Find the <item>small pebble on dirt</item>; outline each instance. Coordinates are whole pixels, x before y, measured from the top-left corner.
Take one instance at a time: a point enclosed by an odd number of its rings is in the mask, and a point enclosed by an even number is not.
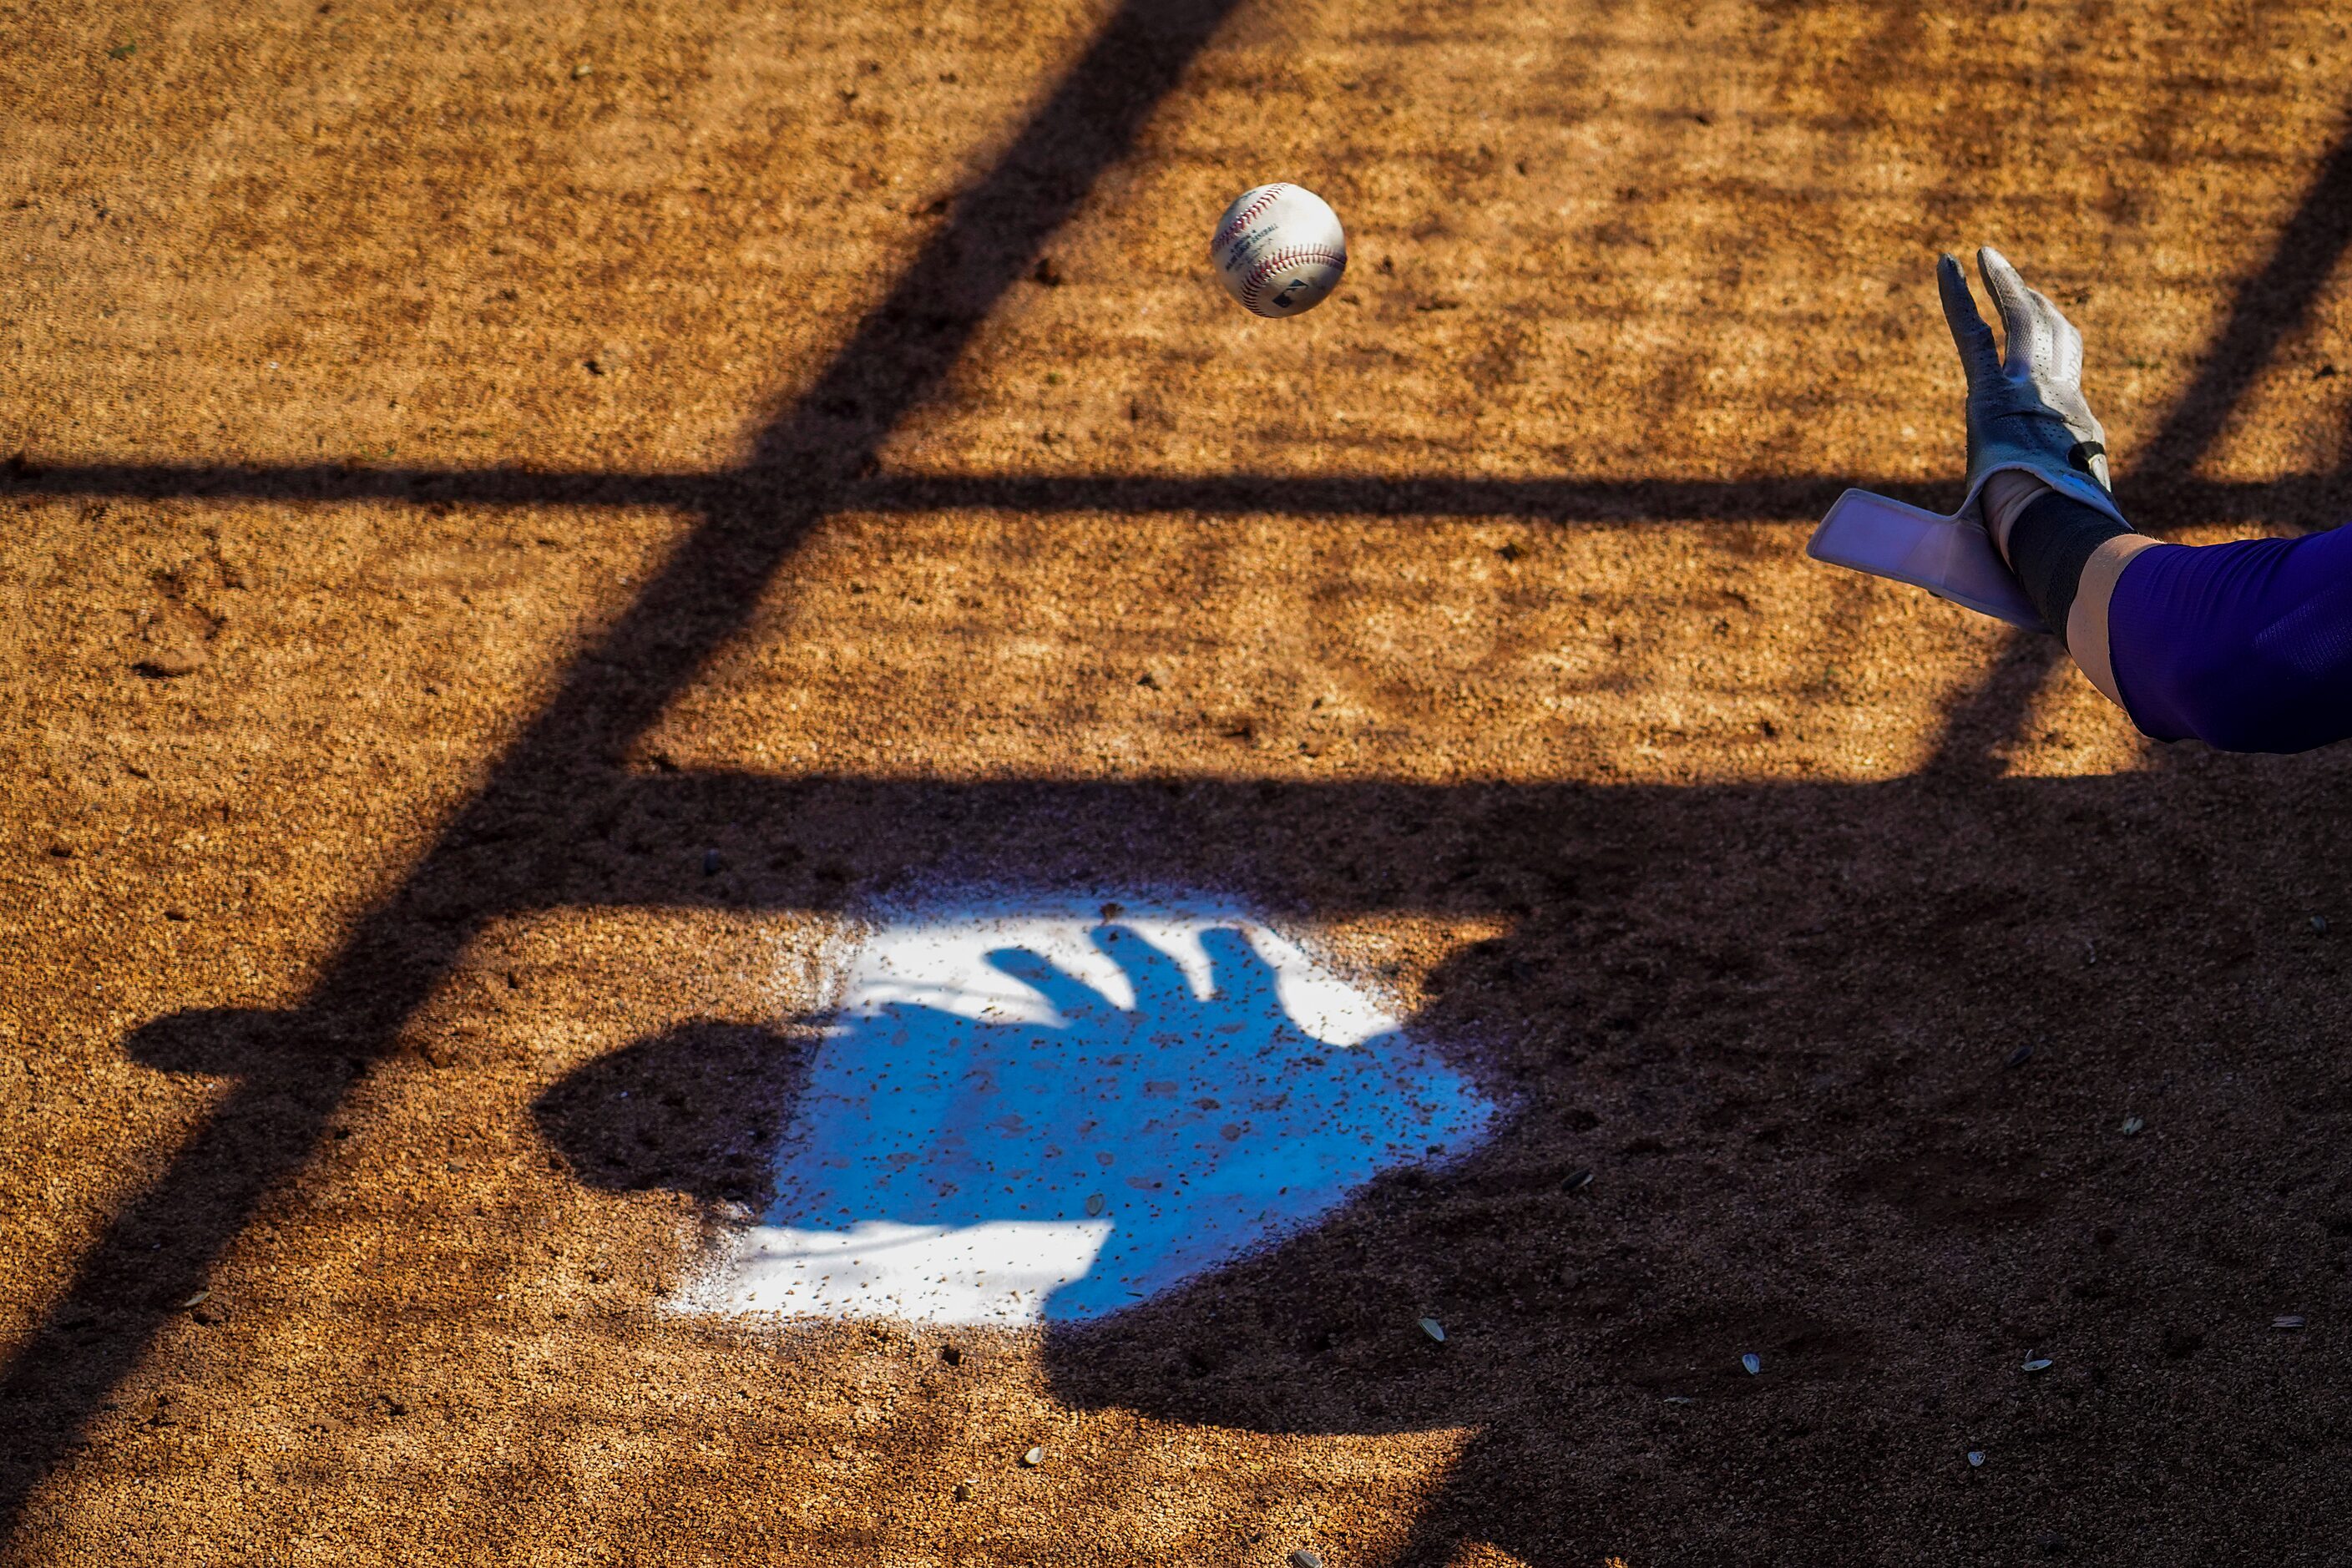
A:
[[[953,1494],[955,1500],[961,1502],[971,1500],[974,1495],[975,1489],[971,1481],[965,1480],[958,1483],[954,1489]]]
[[[196,673],[210,662],[210,652],[200,638],[184,631],[167,631],[152,636],[133,662],[135,672],[151,679],[176,679]]]
[[[2130,1136],[2138,1134],[2145,1127],[2144,1120],[2137,1115],[2126,1117],[2121,1124],[2120,1130],[2123,1135]]]
[[[198,1290],[180,1304],[183,1310],[193,1309],[208,1300],[211,1294],[208,1289]]]
[[[2310,918],[2310,927],[2315,933],[2324,934],[2329,930],[2329,924],[2326,917],[2321,915],[2315,915]]]
[[[1685,1405],[1695,1404],[1696,1400],[1693,1396],[1682,1395],[1664,1395],[1664,1402],[1671,1405]]]
[[[2274,1317],[2272,1325],[2274,1330],[2286,1331],[2298,1331],[2305,1327],[2306,1320],[2302,1314],[2287,1314]]]
[[[1300,1548],[1290,1552],[1287,1559],[1290,1568],[1323,1568],[1323,1561],[1318,1553],[1309,1549]]]
[[[1446,1341],[1446,1331],[1439,1321],[1431,1318],[1424,1318],[1419,1321],[1419,1325],[1431,1340],[1442,1343]]]
[[[2021,1371],[2030,1374],[2037,1374],[2049,1369],[2053,1364],[2052,1360],[2045,1358],[2033,1358],[2023,1363]]]
[[[1968,1452],[1966,1456],[1967,1461],[1971,1468],[1980,1468],[1984,1465],[1986,1458],[1985,1451],[1979,1450],[1972,1450]]]
[[[2006,1059],[2006,1066],[2011,1068],[2015,1068],[2025,1065],[2032,1057],[2034,1048],[2030,1045],[2021,1045],[2013,1049]]]
[[[1042,1446],[1033,1446],[1022,1454],[1019,1462],[1024,1468],[1034,1468],[1042,1464],[1045,1455]]]
[[[1759,1374],[1761,1370],[1760,1357],[1752,1352],[1742,1355],[1740,1359],[1744,1370],[1751,1376]]]
[[[1580,1168],[1570,1173],[1563,1183],[1563,1190],[1569,1192],[1580,1191],[1591,1184],[1594,1179],[1594,1173],[1589,1169]]]
[[[702,864],[703,872],[706,876],[714,875],[719,870],[722,863],[720,852],[715,847],[706,849],[703,856]]]
[[[593,68],[588,63],[580,63],[573,67],[571,73],[572,79],[577,80],[585,79],[593,74]]]

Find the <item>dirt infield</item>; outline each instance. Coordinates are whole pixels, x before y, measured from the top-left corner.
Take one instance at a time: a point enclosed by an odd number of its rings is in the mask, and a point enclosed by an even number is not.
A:
[[[2328,5],[1531,4],[785,6],[299,4],[0,7],[0,1559],[9,1563],[1231,1563],[1537,1564],[2343,1562],[2352,1519],[2352,1089],[2347,755],[2246,760],[2145,743],[2045,642],[1799,556],[1808,524],[1846,484],[1957,500],[1959,374],[1933,302],[1936,251],[1997,242],[2082,325],[2126,512],[2181,540],[2330,525],[2352,509],[2352,28]],[[731,1215],[758,1202],[824,1018],[797,973],[877,900],[973,886],[1195,888],[1323,938],[1507,1114],[1471,1156],[1381,1176],[1331,1219],[1102,1321],[1043,1332],[692,1316],[672,1303]],[[1318,189],[1349,225],[1349,279],[1309,317],[1261,323],[1223,297],[1201,251],[1231,195],[1271,177]]]

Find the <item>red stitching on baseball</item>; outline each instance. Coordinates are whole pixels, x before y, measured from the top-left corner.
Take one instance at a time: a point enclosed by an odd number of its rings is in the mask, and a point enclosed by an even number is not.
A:
[[[1254,306],[1259,294],[1271,274],[1301,261],[1319,261],[1337,266],[1344,271],[1345,253],[1322,247],[1294,247],[1276,252],[1259,262],[1243,282],[1241,298],[1245,305]]]
[[[1210,248],[1213,257],[1219,247],[1244,228],[1292,187],[1282,182],[1265,187],[1256,199],[1237,215],[1213,237]]]

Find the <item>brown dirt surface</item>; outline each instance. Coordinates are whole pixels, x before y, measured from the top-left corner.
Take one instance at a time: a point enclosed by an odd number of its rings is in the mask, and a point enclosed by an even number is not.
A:
[[[2341,1562],[2352,1517],[2350,752],[2254,760],[2144,743],[2045,643],[1799,555],[1810,521],[1849,482],[1949,505],[1961,463],[1958,370],[1933,301],[1934,253],[1997,242],[2084,326],[2126,510],[2176,539],[2326,525],[2352,500],[2352,44],[2340,5],[2037,0],[1953,8],[1848,0],[703,4],[0,4],[0,1557],[12,1563],[1109,1563],[1545,1564]],[[1377,958],[1429,1037],[1513,1108],[1498,1135],[1459,1165],[1382,1179],[1329,1223],[1097,1326],[1044,1335],[698,1320],[663,1309],[730,1204],[756,1194],[814,1021],[776,976],[877,898],[935,879],[1206,887]],[[1310,317],[1260,323],[1218,292],[1202,251],[1234,192],[1277,176],[1318,189],[1350,226],[1348,281]]]

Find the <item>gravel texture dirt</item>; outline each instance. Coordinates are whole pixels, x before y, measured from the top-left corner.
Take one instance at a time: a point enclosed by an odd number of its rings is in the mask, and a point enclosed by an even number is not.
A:
[[[1961,468],[1958,372],[1933,300],[1935,252],[1995,242],[2082,325],[2126,511],[2179,540],[2328,525],[2352,508],[2352,37],[2328,5],[1405,2],[773,5],[631,3],[26,5],[0,6],[0,1558],[13,1563],[1109,1563],[1541,1564],[2343,1562],[2352,1510],[2350,753],[2253,760],[2145,743],[2045,642],[1799,555],[1810,521],[1850,482],[1948,506]],[[955,879],[1209,889],[1355,953],[1512,1116],[1464,1163],[1381,1179],[1332,1222],[1096,1326],[1048,1334],[697,1320],[663,1308],[737,1204],[754,1203],[818,1018],[788,976],[873,900]],[[1318,190],[1350,226],[1349,277],[1311,316],[1262,323],[1223,297],[1202,252],[1230,196],[1271,177]]]

